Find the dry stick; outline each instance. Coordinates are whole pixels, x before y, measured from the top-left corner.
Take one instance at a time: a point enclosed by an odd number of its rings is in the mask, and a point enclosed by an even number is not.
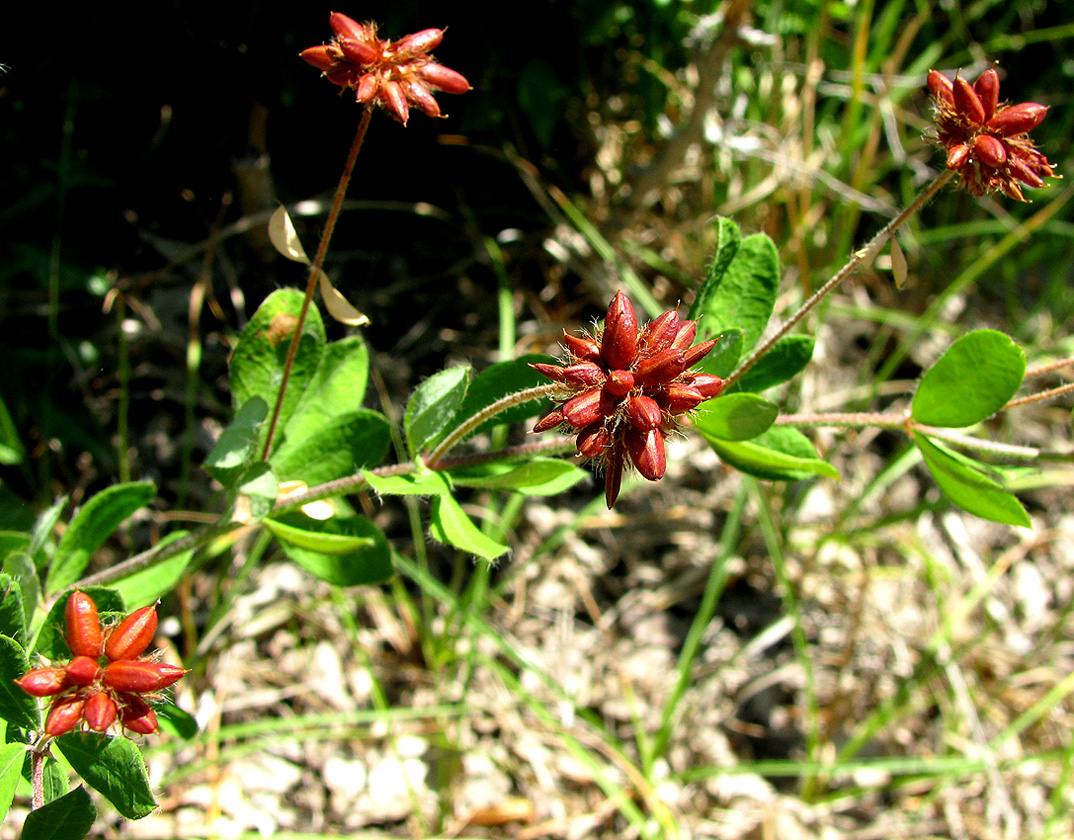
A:
[[[855,252],[849,261],[802,305],[800,309],[785,322],[776,333],[759,348],[725,380],[725,388],[741,377],[828,294],[844,280],[864,261],[875,256],[880,247],[905,221],[943,187],[955,174],[955,170],[945,170],[932,181],[903,211],[880,230],[866,246]]]
[[[305,295],[290,345],[268,431],[262,456],[263,461],[268,459],[292,368],[296,356],[308,310],[317,284],[319,275],[352,174],[356,160],[362,146],[372,116],[372,108],[367,106],[363,112],[337,187],[316,254],[310,268],[310,274]]]

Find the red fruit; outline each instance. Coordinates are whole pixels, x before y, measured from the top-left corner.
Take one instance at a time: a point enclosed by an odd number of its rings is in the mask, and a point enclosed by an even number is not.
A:
[[[707,356],[716,345],[716,339],[712,339],[684,350],[683,357],[685,368],[690,368],[696,365],[706,356]]]
[[[87,698],[83,711],[83,717],[90,729],[99,732],[104,732],[117,720],[118,710],[115,702],[104,692],[98,692]]]
[[[76,726],[81,719],[85,701],[76,695],[67,695],[59,698],[53,703],[45,724],[45,734],[51,737],[57,737],[68,732]]]
[[[667,350],[644,359],[638,364],[635,373],[635,382],[642,387],[651,383],[659,383],[671,380],[683,372],[686,368],[683,351],[670,346]]]
[[[565,422],[565,418],[561,409],[557,408],[551,411],[542,418],[534,425],[533,432],[538,433],[551,430],[557,428]]]
[[[139,693],[155,692],[174,684],[189,671],[180,667],[164,663],[155,663],[136,660],[121,660],[109,664],[105,669],[102,681],[105,686],[122,692]]]
[[[694,388],[707,400],[719,395],[721,392],[724,384],[724,380],[718,376],[712,374],[702,373],[692,375],[689,384]]]
[[[158,732],[157,718],[155,713],[143,699],[135,695],[121,694],[118,696],[119,706],[119,718],[124,727],[139,734],[152,734]]]
[[[110,661],[135,659],[142,654],[153,640],[158,622],[155,604],[133,612],[112,630],[105,645],[105,653]]]
[[[579,363],[558,369],[563,377],[560,381],[577,386],[598,387],[605,383],[606,377],[603,369],[593,362],[579,362]],[[549,367],[555,369],[554,366],[545,365],[541,368]],[[542,368],[541,372],[545,372]]]
[[[946,165],[948,169],[957,170],[962,169],[969,159],[970,154],[970,150],[969,146],[962,144],[949,147]]]
[[[409,107],[404,93],[399,83],[394,81],[386,80],[380,85],[384,98],[384,105],[392,116],[405,126],[409,117]]]
[[[594,389],[571,399],[562,408],[564,419],[573,426],[580,428],[590,425],[605,416],[612,407],[612,401],[599,389]]]
[[[979,125],[985,123],[985,108],[977,94],[969,83],[959,75],[953,82],[953,93],[955,109],[964,117],[970,121]]]
[[[930,70],[927,77],[927,84],[930,92],[935,99],[944,101],[949,105],[954,106],[954,100],[952,88],[952,84],[949,78],[939,71]]]
[[[638,343],[647,355],[652,355],[667,349],[672,344],[679,332],[680,326],[680,319],[676,310],[672,309],[665,312],[649,323],[642,333]]]
[[[643,432],[628,427],[625,436],[626,446],[631,459],[643,477],[651,481],[659,480],[666,472],[666,456],[664,444],[664,436],[660,429],[656,428]]]
[[[58,668],[43,668],[31,670],[14,683],[27,693],[36,697],[52,696],[60,693],[71,685],[71,681],[66,671]]]
[[[693,410],[706,399],[697,388],[691,385],[682,383],[672,383],[665,388],[660,400],[661,403],[671,415],[678,415]]]
[[[607,393],[615,397],[623,397],[634,388],[634,376],[630,371],[622,370],[613,370],[608,375],[604,388]]]
[[[370,28],[341,13],[332,12],[330,16],[330,26],[337,37],[341,39],[364,41],[372,39],[376,34]]]
[[[96,659],[101,655],[103,637],[99,621],[97,607],[91,597],[77,590],[70,595],[65,610],[66,638],[72,653],[76,656],[86,656]]]
[[[992,135],[983,134],[976,137],[974,141],[974,150],[981,162],[993,167],[1001,167],[1007,160],[1006,149],[1001,141]]]
[[[375,97],[379,90],[380,84],[376,76],[369,74],[365,74],[360,77],[356,90],[356,101],[363,104],[369,102]]]
[[[1031,102],[1027,102],[1002,109],[989,120],[987,126],[989,130],[1003,137],[1010,137],[1028,132],[1041,123],[1047,114],[1048,106]]]
[[[396,59],[400,60],[427,53],[438,46],[443,38],[444,30],[432,28],[420,31],[403,37],[392,44],[391,49]]]
[[[328,46],[320,45],[303,50],[299,55],[302,59],[321,70],[325,72],[329,71],[335,63],[335,59],[329,51]]]
[[[577,449],[580,454],[588,458],[595,458],[600,456],[611,443],[612,438],[610,433],[602,423],[596,423],[587,427],[580,432],[577,439]]]
[[[984,108],[984,120],[992,119],[998,105],[1000,85],[998,74],[994,68],[989,68],[978,78],[973,87]]]
[[[590,339],[577,337],[564,332],[563,339],[563,343],[570,354],[576,359],[580,361],[596,362],[599,358],[600,352],[600,345],[596,342]]]
[[[634,361],[637,353],[638,325],[635,310],[623,292],[619,290],[610,305],[606,316],[599,355],[609,370],[624,370],[628,369]]]
[[[641,394],[637,394],[628,400],[625,407],[625,413],[627,418],[634,427],[641,431],[647,431],[658,427],[662,420],[662,413],[659,405],[651,398]]]
[[[102,670],[97,660],[87,656],[77,656],[67,665],[65,671],[71,683],[78,686],[83,687],[91,685],[101,676]]]
[[[450,94],[462,94],[471,89],[469,82],[461,74],[442,65],[435,63],[427,63],[416,72],[420,78],[434,88]]]
[[[675,349],[685,350],[690,347],[696,336],[697,330],[697,322],[692,320],[689,320],[680,322],[678,332],[670,346]]]
[[[436,118],[441,116],[439,105],[429,89],[420,81],[408,79],[401,82],[404,94],[410,103],[415,106],[425,115]]]

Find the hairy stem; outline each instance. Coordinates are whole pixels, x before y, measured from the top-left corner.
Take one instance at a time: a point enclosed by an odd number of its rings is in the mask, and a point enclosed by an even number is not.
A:
[[[866,246],[855,252],[848,262],[806,301],[785,323],[727,378],[725,387],[735,382],[743,375],[783,337],[792,329],[825,297],[841,283],[862,263],[873,258],[887,239],[949,181],[955,174],[953,170],[944,170],[897,216],[881,229]]]
[[[44,806],[44,768],[46,755],[45,750],[35,748],[30,751],[31,759],[31,775],[32,791],[31,810],[35,810]]]
[[[291,372],[300,342],[305,321],[327,251],[353,171],[357,157],[360,151],[371,119],[372,109],[367,106],[363,111],[341,175],[310,272],[305,295],[289,348],[262,455],[262,460],[268,459]]]

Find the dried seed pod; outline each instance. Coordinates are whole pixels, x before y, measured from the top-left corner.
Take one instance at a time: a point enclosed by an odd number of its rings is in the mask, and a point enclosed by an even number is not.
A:
[[[1041,123],[1047,114],[1048,107],[1037,103],[1027,102],[1002,109],[988,121],[987,128],[994,133],[1002,137],[1011,137],[1030,131]]]
[[[577,428],[582,428],[590,425],[605,415],[611,407],[611,402],[601,389],[595,389],[583,393],[565,403],[562,409],[563,416],[566,421]]]
[[[431,117],[440,117],[441,113],[437,101],[427,87],[419,81],[409,79],[401,82],[404,94],[410,103],[417,107],[421,112]]]
[[[133,659],[143,654],[154,638],[158,623],[156,607],[152,605],[133,612],[112,630],[105,645],[105,654],[111,661]]]
[[[59,698],[53,703],[45,724],[45,734],[51,737],[57,737],[72,730],[81,721],[85,701],[76,695],[66,695]]]
[[[375,39],[375,28],[360,23],[342,13],[331,12],[329,22],[331,27],[337,38],[362,41]]]
[[[119,718],[121,723],[126,729],[139,734],[155,734],[158,730],[157,717],[146,701],[136,695],[120,693],[117,697],[119,708]]]
[[[951,147],[948,151],[948,155],[946,165],[948,169],[955,170],[962,169],[968,161],[970,156],[970,147],[964,144],[960,144]]]
[[[942,73],[935,70],[930,70],[927,77],[927,82],[928,88],[931,94],[936,100],[944,102],[953,107],[955,103],[954,100],[951,80]]]
[[[436,48],[442,41],[444,30],[432,28],[408,35],[392,43],[391,51],[397,60],[403,60],[427,53]]]
[[[406,97],[399,83],[391,80],[384,80],[380,86],[384,99],[384,103],[386,108],[392,116],[405,126],[409,118],[409,108]]]
[[[53,696],[73,685],[66,671],[60,668],[41,668],[29,671],[19,679],[14,681],[22,690],[31,695],[37,697]]]
[[[974,123],[979,125],[985,123],[985,110],[983,104],[971,85],[959,75],[953,80],[953,93],[955,109],[964,117]]]
[[[703,373],[699,373],[691,376],[689,384],[696,389],[706,400],[718,396],[721,392],[724,385],[724,380],[720,377],[713,374]]]
[[[71,683],[81,687],[89,686],[101,677],[102,670],[97,660],[87,656],[77,656],[67,664],[65,671]]]
[[[592,339],[577,337],[565,332],[564,331],[563,342],[569,354],[575,359],[579,361],[583,361],[596,362],[600,356],[600,345]]]
[[[665,388],[660,396],[660,404],[672,415],[678,415],[693,410],[706,399],[696,387],[683,383],[672,383]]]
[[[982,162],[993,167],[1001,167],[1007,160],[1007,153],[1002,141],[989,134],[983,134],[976,137],[974,141],[974,151]]]
[[[660,352],[671,346],[680,329],[680,320],[677,310],[672,309],[665,312],[649,323],[642,332],[638,342],[639,347],[645,354],[649,355]]]
[[[644,359],[635,368],[635,382],[643,386],[652,382],[657,383],[672,380],[686,369],[683,351],[670,346],[667,350]]]
[[[994,67],[987,70],[978,78],[973,87],[984,108],[984,121],[990,120],[995,113],[999,100],[1000,80],[997,72]]]
[[[607,507],[611,509],[618,497],[621,488],[624,465],[624,454],[622,441],[613,440],[612,444],[605,452],[604,460],[605,478],[605,496]]]
[[[378,93],[380,86],[379,79],[375,76],[370,74],[366,74],[361,76],[358,82],[356,90],[356,101],[363,104],[371,101]]]
[[[612,439],[610,431],[601,423],[595,423],[585,428],[579,433],[576,441],[578,452],[586,458],[597,458],[610,446]]]
[[[318,45],[304,50],[299,54],[302,59],[324,72],[331,70],[336,60],[326,45]]]
[[[688,349],[695,339],[697,331],[697,322],[692,320],[681,321],[678,332],[670,346],[675,349],[684,350]]]
[[[373,65],[379,58],[379,51],[375,46],[367,41],[341,37],[337,42],[339,48],[348,61],[360,65]]]
[[[105,686],[120,692],[143,693],[159,691],[175,683],[187,673],[186,669],[165,663],[156,663],[137,660],[122,660],[110,663],[105,669],[102,681]]]
[[[562,381],[572,385],[588,387],[598,387],[605,384],[606,376],[604,370],[594,362],[581,362],[561,369]]]
[[[606,317],[601,341],[600,358],[609,369],[627,370],[637,357],[638,325],[634,308],[622,291],[618,291],[610,305]]]
[[[561,409],[557,408],[551,411],[538,421],[533,427],[532,432],[537,433],[549,431],[558,427],[566,422],[565,418]]]
[[[99,621],[97,606],[89,595],[77,590],[68,598],[65,610],[66,638],[72,653],[76,656],[86,656],[96,659],[101,655],[103,637]]]
[[[1008,166],[1013,176],[1023,183],[1034,188],[1039,188],[1045,186],[1043,179],[1034,172],[1029,166],[1016,156],[1011,155],[1008,159]]]
[[[117,705],[106,692],[97,692],[86,700],[82,715],[90,729],[99,732],[104,732],[115,723],[118,713]]]
[[[683,354],[684,368],[691,368],[697,364],[715,348],[717,342],[715,338],[706,341],[685,350]]]

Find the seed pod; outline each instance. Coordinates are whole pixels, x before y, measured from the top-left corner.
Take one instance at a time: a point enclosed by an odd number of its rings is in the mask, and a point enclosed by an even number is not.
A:
[[[985,108],[977,94],[969,83],[959,75],[953,80],[953,95],[955,108],[962,117],[979,126],[985,122]]]
[[[419,81],[407,79],[401,82],[404,94],[409,101],[427,116],[436,118],[441,116],[439,105],[427,87]]]
[[[96,659],[101,655],[102,645],[102,634],[96,605],[90,596],[76,589],[68,599],[65,610],[66,638],[72,653],[76,656],[86,656]]]
[[[548,431],[556,428],[566,422],[562,410],[558,408],[551,411],[538,421],[533,427],[532,432],[537,433]]]
[[[375,39],[375,32],[372,27],[368,27],[341,13],[332,12],[330,16],[330,25],[337,38],[344,39],[365,41]]]
[[[569,354],[576,360],[594,362],[598,360],[600,356],[600,345],[591,339],[578,337],[564,332],[563,338],[563,342]]]
[[[627,418],[634,427],[640,431],[646,431],[657,428],[662,420],[662,413],[659,405],[651,398],[642,394],[637,394],[626,401],[625,412]]]
[[[157,718],[155,713],[143,699],[135,695],[120,693],[118,697],[119,705],[119,720],[125,728],[139,734],[155,734],[158,730]]]
[[[83,717],[90,729],[99,732],[104,732],[116,721],[118,713],[117,705],[106,692],[98,692],[87,698],[83,711]]]
[[[324,77],[334,84],[343,87],[348,87],[353,85],[356,77],[361,71],[352,65],[346,64],[338,64],[331,70],[324,73]]]
[[[335,63],[335,59],[330,52],[328,47],[324,45],[320,45],[303,50],[300,54],[301,58],[323,72],[329,71]]]
[[[606,316],[601,343],[600,356],[609,369],[627,370],[634,361],[637,353],[638,331],[637,317],[633,306],[621,290],[611,302]]]
[[[998,74],[994,67],[987,70],[978,78],[973,87],[984,108],[984,121],[990,120],[995,113],[999,99],[1000,82]]]
[[[409,107],[405,96],[398,82],[387,80],[381,83],[381,90],[383,94],[383,101],[387,110],[394,118],[405,126],[409,117]]]
[[[936,100],[944,102],[953,107],[954,105],[954,100],[951,80],[939,71],[930,70],[927,77],[927,82],[928,88],[931,94]]]
[[[1039,188],[1045,185],[1043,179],[1039,176],[1027,165],[1022,160],[1015,156],[1011,156],[1008,160],[1008,168],[1013,176],[1027,185],[1035,188]]]
[[[624,464],[623,444],[614,442],[607,452],[605,464],[605,496],[608,509],[612,509],[621,489]]]
[[[697,329],[697,322],[692,320],[681,321],[678,332],[670,346],[675,349],[684,351],[691,346],[696,337]]]
[[[633,374],[629,371],[623,370],[613,370],[608,375],[607,380],[604,384],[604,388],[606,392],[614,397],[623,397],[634,388],[635,383]]]
[[[417,71],[417,75],[434,88],[452,94],[459,94],[464,93],[471,89],[469,82],[461,74],[442,65],[431,62],[424,65]]]
[[[345,58],[350,62],[363,66],[374,64],[379,59],[379,50],[372,44],[364,40],[359,40],[348,38],[340,38],[337,43]]]
[[[660,402],[671,415],[678,415],[693,410],[706,399],[695,386],[682,383],[672,383],[665,388],[660,396]]]
[[[964,144],[960,144],[948,148],[948,155],[946,165],[949,170],[959,170],[963,168],[969,159],[970,153],[970,147]]]
[[[45,734],[51,737],[57,737],[68,732],[76,726],[81,719],[85,701],[76,695],[67,695],[56,699],[53,703],[45,724]]]
[[[137,660],[123,660],[110,663],[105,669],[102,681],[105,686],[117,691],[135,693],[145,693],[158,691],[175,683],[187,673],[186,669],[165,663],[156,663]]]
[[[72,684],[66,670],[57,668],[41,668],[29,671],[22,677],[14,682],[25,692],[36,697],[43,697],[56,695],[68,688]]]
[[[577,428],[588,426],[605,416],[612,407],[612,403],[601,389],[593,389],[573,398],[563,405],[562,409],[563,415],[566,421]]]
[[[689,348],[683,353],[684,368],[690,368],[696,365],[706,356],[707,356],[716,345],[716,339],[711,339],[707,341]]]
[[[610,444],[612,439],[611,434],[602,423],[596,423],[587,427],[580,432],[576,440],[578,452],[586,458],[596,458],[602,455]]]
[[[364,74],[359,78],[356,90],[356,101],[365,104],[372,100],[376,95],[379,89],[379,81],[376,76],[369,74]]]
[[[101,676],[102,670],[97,660],[87,656],[77,656],[70,661],[65,669],[67,676],[72,684],[82,687],[91,685]]]
[[[1007,154],[1003,143],[993,135],[983,134],[974,139],[974,150],[979,159],[984,163],[992,167],[1002,167],[1007,161]]]
[[[702,373],[692,375],[689,384],[696,389],[707,400],[719,395],[724,385],[724,380],[718,376],[712,374]]]
[[[395,59],[400,60],[427,53],[437,47],[441,42],[444,33],[442,29],[431,28],[408,35],[394,42],[390,47]]]
[[[628,453],[635,466],[644,478],[653,481],[660,479],[666,471],[666,457],[663,432],[657,428],[644,432],[628,427],[624,437]]]
[[[603,369],[598,365],[592,362],[581,362],[561,369],[564,382],[577,386],[598,387],[605,383],[606,375]]]
[[[642,351],[648,355],[660,352],[668,348],[679,332],[680,320],[677,310],[672,309],[665,312],[649,323],[640,336],[638,344]]]
[[[686,368],[683,351],[670,346],[667,350],[643,360],[637,365],[635,372],[635,384],[642,386],[669,381],[683,372]]]
[[[158,622],[155,604],[140,609],[127,616],[109,635],[105,648],[105,652],[108,658],[113,661],[138,658],[145,651],[154,638]]]
[[[1048,106],[1031,102],[1027,102],[1002,109],[989,120],[987,126],[990,131],[1002,137],[1010,137],[1025,133],[1031,130],[1041,123],[1047,114]]]

